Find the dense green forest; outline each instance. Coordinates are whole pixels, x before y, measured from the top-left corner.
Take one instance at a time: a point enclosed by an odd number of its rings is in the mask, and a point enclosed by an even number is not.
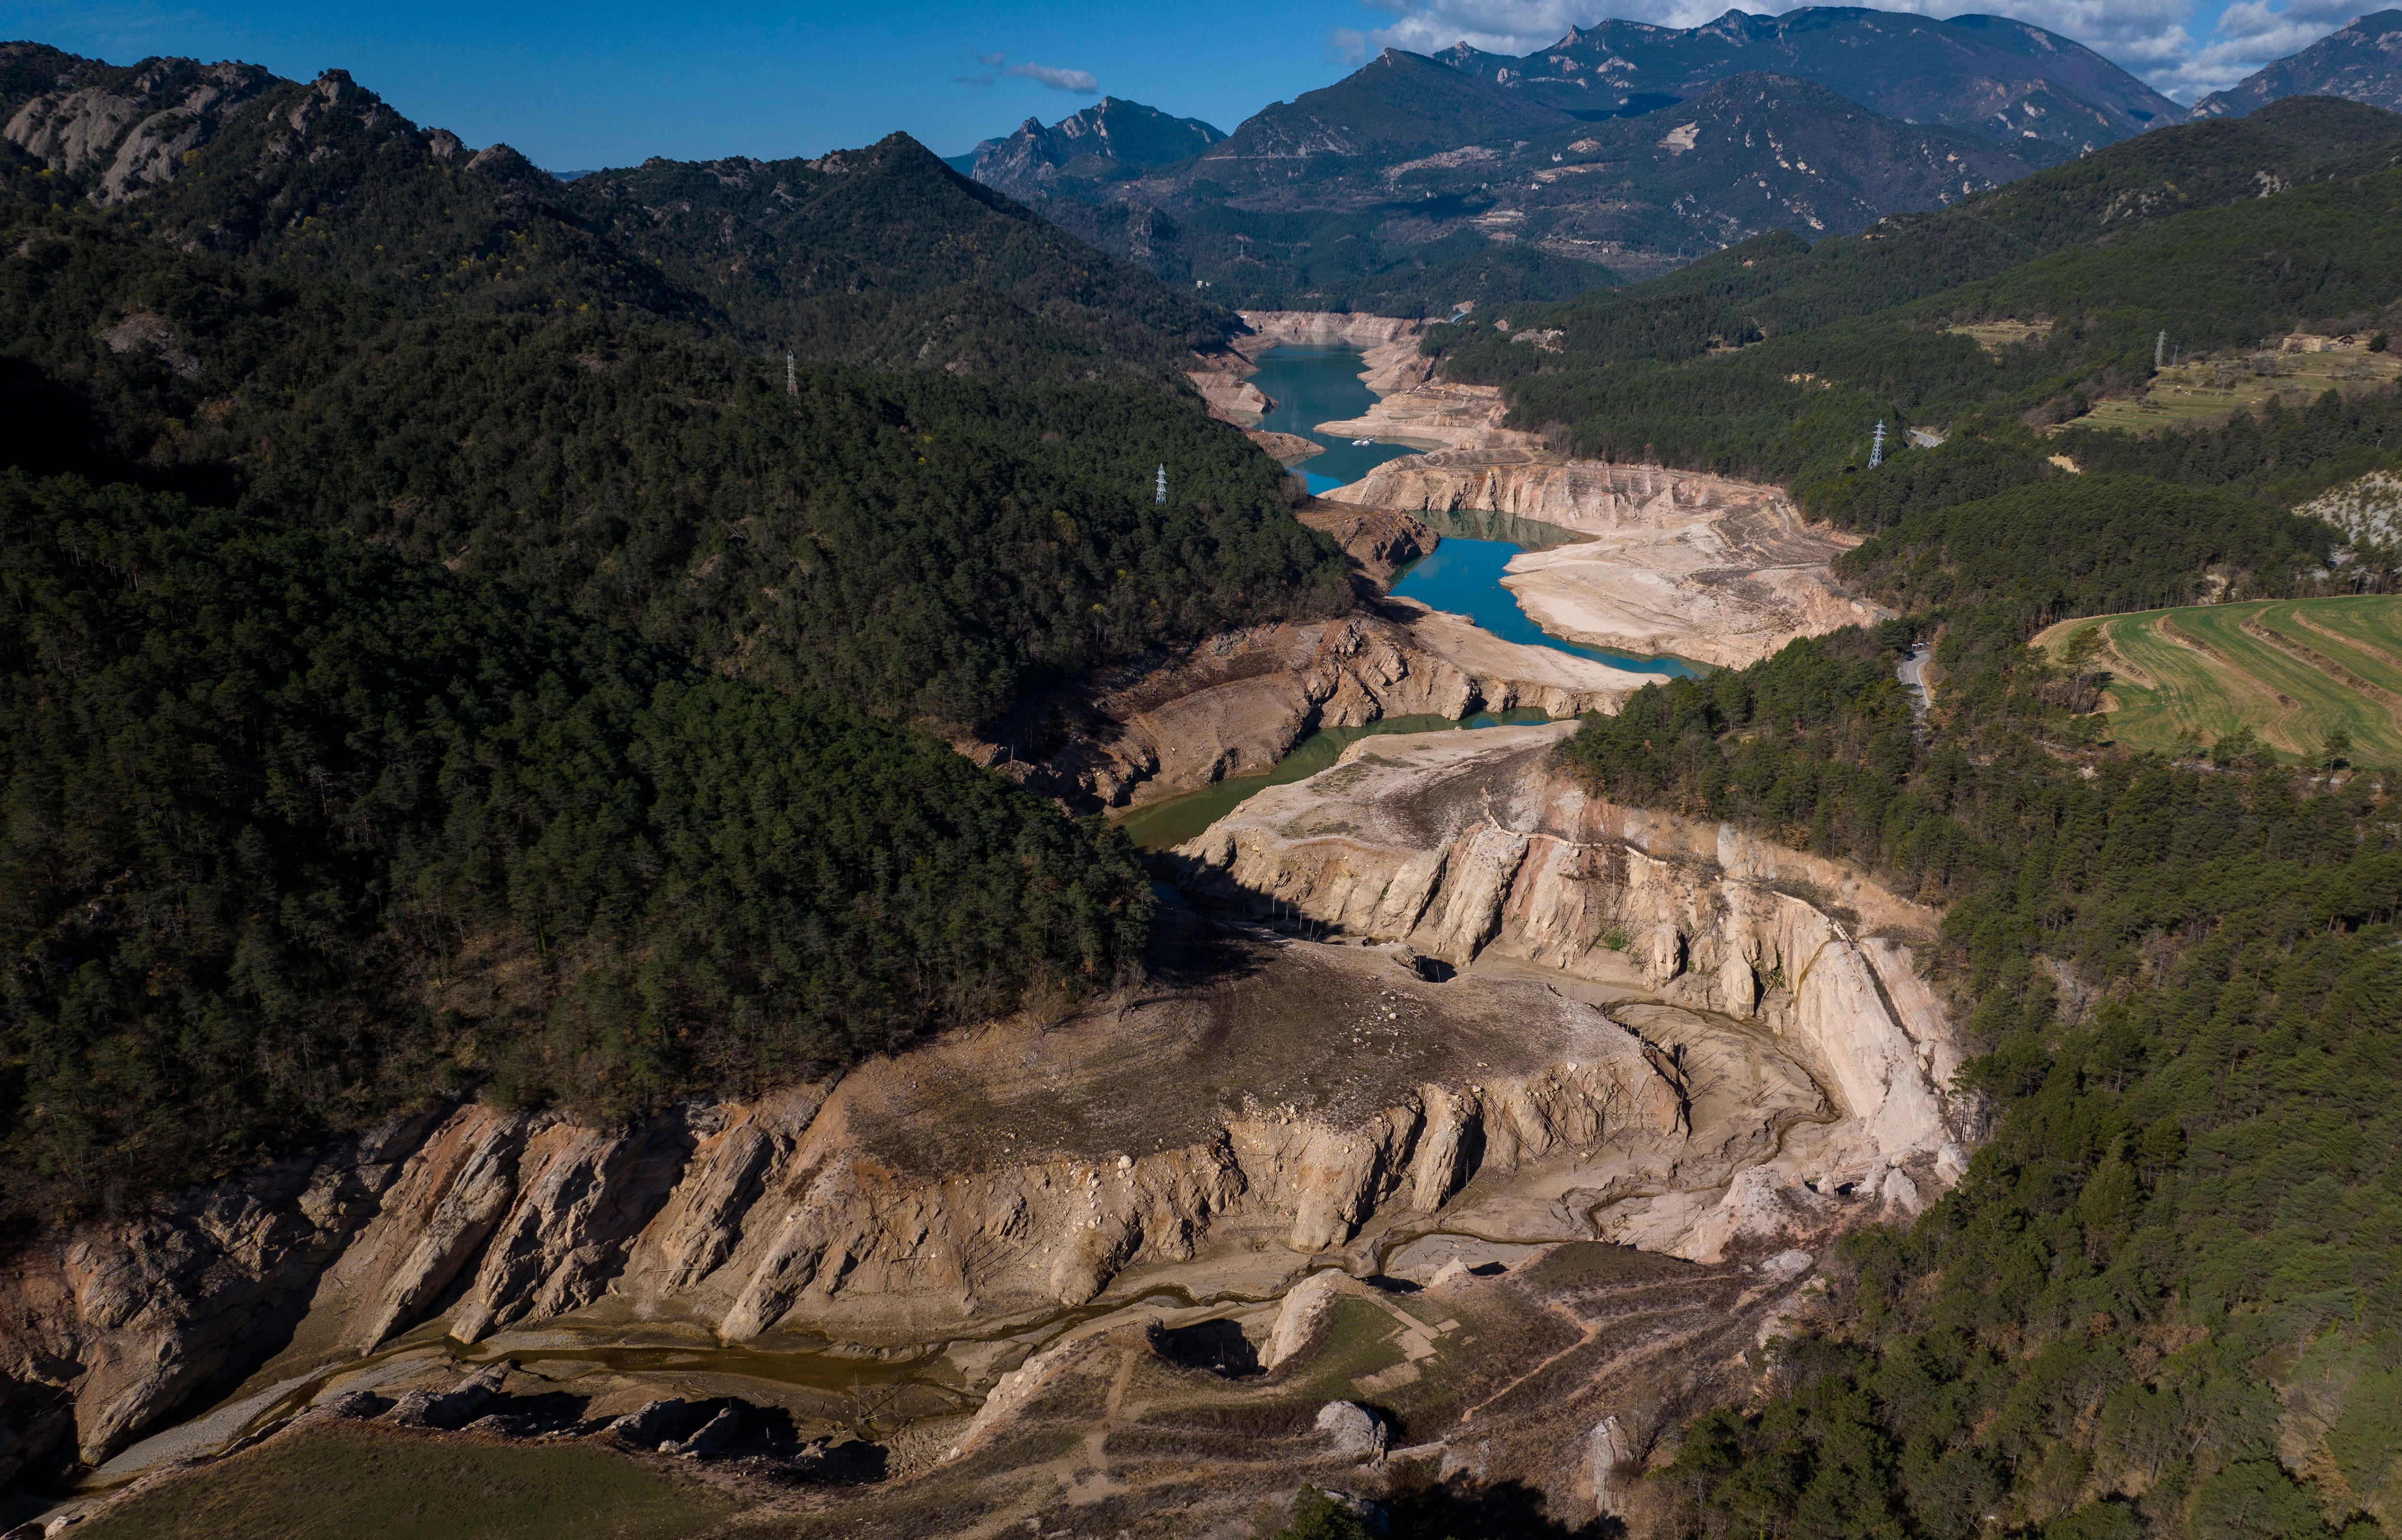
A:
[[[283,106],[212,141],[159,192],[104,211],[79,195],[99,185],[6,157],[0,229],[0,678],[8,714],[0,910],[11,970],[0,1000],[0,1154],[13,1172],[0,1223],[115,1206],[462,1089],[601,1120],[840,1066],[943,1025],[1113,988],[1141,967],[1152,897],[1131,850],[946,748],[1042,683],[1234,626],[1343,612],[1353,600],[1339,552],[1291,517],[1280,466],[1206,415],[1174,365],[1232,319],[1096,254],[899,141],[813,163],[719,164],[702,185],[666,162],[569,189],[501,151],[468,159],[339,78],[312,89],[251,81]],[[653,199],[700,209],[691,228],[649,217]],[[324,155],[252,140],[291,129]]]
[[[36,483],[13,471],[0,484],[0,669],[10,732],[0,737],[0,943],[7,949],[5,1143],[11,1218],[136,1191],[468,1082],[525,1102],[558,1095],[603,1119],[691,1092],[735,1090],[893,1046],[929,1025],[1007,1008],[1023,986],[1102,987],[1139,966],[1150,896],[1129,846],[1097,824],[1077,825],[927,737],[814,699],[712,678],[675,653],[524,588],[456,574],[358,539],[69,478]]]
[[[1469,382],[1496,383],[1541,371],[1646,361],[1670,363],[1889,310],[2010,272],[2036,258],[2089,246],[2107,236],[2113,248],[2133,231],[2178,214],[2257,202],[2264,186],[2285,188],[2384,169],[2402,149],[2402,117],[2355,103],[2307,97],[2275,103],[2257,114],[2133,138],[1936,212],[1891,215],[1862,235],[1808,242],[1789,232],[1771,232],[1704,257],[1658,280],[1552,307],[1521,306],[1503,317],[1517,330],[1559,329],[1556,351],[1548,356],[1489,326],[1490,312],[1437,334],[1429,346],[1445,355],[1447,377]],[[2135,265],[2113,261],[2161,294],[2176,295]]]
[[[924,370],[885,374],[820,364],[792,368],[639,318],[453,315],[138,241],[79,217],[27,212],[0,227],[21,254],[0,268],[1,357],[13,365],[21,464],[101,474],[118,465],[167,487],[332,528],[565,598],[580,612],[672,644],[697,662],[949,731],[973,730],[1037,681],[1181,638],[1288,614],[1334,612],[1350,602],[1339,555],[1291,517],[1277,464],[1165,387],[1101,381],[1013,386]],[[1164,464],[1174,496],[1154,502],[1153,473]]]
[[[1659,280],[1561,305],[1484,310],[1429,334],[1449,379],[1502,385],[1513,426],[1542,432],[1569,453],[1621,461],[1647,461],[1790,484],[1810,512],[1851,523],[1893,498],[1855,482],[1962,477],[1989,492],[2050,477],[2052,452],[2130,469],[2142,453],[2112,449],[2092,433],[2037,451],[2029,433],[2082,416],[2095,400],[2140,392],[2163,333],[2186,355],[2244,352],[2299,325],[2372,329],[2402,291],[2402,245],[2389,213],[2402,190],[2402,119],[2355,103],[2299,99],[2237,121],[2195,126],[2125,142],[1940,213],[1895,217],[1866,234],[1809,244],[1782,232],[1737,245]],[[1937,472],[1901,436],[1912,423],[1945,430],[1950,464]],[[1989,347],[1956,328],[1993,321],[2033,326],[2023,341]],[[1883,478],[1864,476],[1872,427],[1882,419],[1894,438]],[[2382,420],[2354,423],[2371,454],[2349,457],[2362,470],[2382,447]],[[2295,488],[2260,483],[2248,490],[2282,497]],[[2200,483],[2201,467],[2167,478]]]
[[[1616,719],[1591,718],[1564,752],[1591,787],[1617,799],[1742,822],[1795,846],[1857,860],[1901,890],[1947,906],[1939,965],[1967,1001],[1966,1089],[1982,1094],[1997,1130],[1961,1185],[1911,1229],[1866,1231],[1826,1266],[1833,1291],[1822,1331],[1781,1349],[1761,1403],[1701,1418],[1653,1482],[1675,1532],[1698,1535],[1965,1536],[2004,1528],[2052,1537],[2329,1535],[2397,1497],[2395,1348],[2402,1343],[2402,1168],[2393,1161],[2402,1093],[2402,853],[2381,786],[2363,777],[2331,786],[2272,768],[2197,769],[2109,752],[2065,755],[2036,741],[2083,738],[2063,707],[2075,682],[2020,648],[2023,596],[2007,585],[1951,610],[1939,651],[1948,674],[1933,735],[1920,741],[1891,666],[1913,622],[1802,642],[1751,668],[1648,687]],[[2073,969],[2082,997],[2064,1001],[2048,960]]]
[[[1591,718],[1563,753],[1590,787],[1615,799],[1738,822],[1788,844],[1854,861],[1946,914],[1935,967],[1964,1009],[1969,1092],[1995,1129],[1963,1183],[1912,1226],[1867,1231],[1821,1261],[1831,1293],[1810,1332],[1776,1348],[1759,1398],[1693,1422],[1647,1490],[1668,1532],[1693,1535],[1965,1536],[1999,1531],[2057,1539],[2369,1535],[2402,1508],[2402,1167],[2393,1161],[2402,1093],[2402,852],[2381,777],[2316,777],[2257,763],[2239,741],[2182,765],[2112,749],[2094,676],[2023,647],[2051,619],[2249,593],[2314,593],[2392,583],[2392,553],[2337,553],[2338,534],[2288,510],[2327,487],[2395,463],[2402,395],[2389,389],[2236,414],[2220,426],[2146,436],[2050,424],[2147,370],[2150,340],[2177,313],[2189,345],[2250,346],[2263,330],[2376,312],[2401,290],[2387,172],[2349,163],[2296,192],[2173,215],[2091,244],[2092,212],[2128,199],[2107,158],[2125,144],[1993,195],[2070,237],[2059,251],[1884,314],[1839,314],[1844,254],[1771,252],[1815,320],[1680,364],[1638,355],[1585,368],[1498,338],[1542,371],[1512,378],[1512,400],[1567,444],[1785,476],[1805,508],[1870,536],[1838,569],[1906,618],[1798,643],[1754,667],[1646,688],[1616,718]],[[1932,638],[1942,683],[1924,731],[1892,670],[1912,638]],[[1948,439],[1867,468],[1861,421],[1942,422]],[[1992,353],[1939,325],[2010,316],[2053,321],[2050,335]],[[2184,156],[2174,133],[2133,142],[2154,158]],[[1886,258],[1899,287],[1933,248]]]

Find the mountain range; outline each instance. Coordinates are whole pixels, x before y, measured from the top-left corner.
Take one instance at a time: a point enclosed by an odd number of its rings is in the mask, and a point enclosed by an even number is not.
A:
[[[905,134],[816,158],[649,161],[560,181],[502,144],[472,151],[447,131],[415,125],[339,70],[299,83],[249,65],[159,59],[119,67],[22,42],[0,48],[0,172],[22,197],[125,212],[151,232],[199,250],[266,261],[419,302],[457,304],[493,313],[639,312],[805,358],[961,372],[1163,369],[1234,324],[1226,312],[1081,245],[1009,198],[953,174]]]
[[[1669,111],[1595,118],[1428,57],[1389,49],[1345,80],[1264,110],[1194,158],[1138,174],[1081,178],[1062,169],[1027,191],[1046,214],[1091,243],[1230,304],[1268,308],[1356,308],[1405,315],[1446,313],[1458,304],[1563,297],[1778,227],[1814,234],[1856,232],[1893,211],[1941,206],[2056,161],[2057,147],[2040,140],[2008,144],[1961,130],[1900,122],[1797,76],[1757,73],[1707,81]]]
[[[946,158],[956,169],[1022,200],[1039,197],[1042,184],[1059,174],[1097,180],[1174,163],[1202,152],[1227,137],[1223,131],[1196,118],[1183,118],[1112,96],[1046,128],[1031,117],[1007,137],[986,141],[966,156]]]
[[[2188,111],[2090,48],[2027,22],[1977,14],[1940,20],[1855,7],[1814,7],[1774,17],[1733,11],[1689,30],[1616,20],[1573,28],[1554,46],[1522,57],[1489,53],[1462,43],[1430,58],[1390,48],[1335,84],[1264,108],[1227,134],[1114,98],[1046,130],[1033,120],[956,162],[1095,245],[1229,305],[1438,315],[1462,305],[1556,298],[1653,274],[1775,228],[1810,238],[1863,231],[1889,214],[1949,206],[2039,170],[2192,117],[2222,117],[2293,94],[2339,95],[2380,105],[2402,104],[2402,77],[2385,50],[2402,45],[2402,11],[2375,14]],[[1130,148],[1102,150],[1105,123]]]
[[[1812,80],[1886,117],[1968,131],[1999,141],[2035,141],[2075,155],[2183,116],[2175,103],[2093,51],[2040,27],[1999,17],[1968,15],[1943,20],[1858,7],[1810,7],[1773,17],[1731,10],[1710,22],[1683,31],[1614,19],[1570,30],[1557,45],[1523,57],[1489,54],[1461,44],[1437,56],[1456,69],[1582,116],[1599,117],[1651,110],[1735,75],[1770,71]]]
[[[2194,118],[2242,116],[2277,100],[2298,95],[2338,96],[2389,108],[2402,107],[2402,10],[2386,10],[2364,16],[2289,58],[2273,62],[2228,89],[2202,98],[2190,112]]]

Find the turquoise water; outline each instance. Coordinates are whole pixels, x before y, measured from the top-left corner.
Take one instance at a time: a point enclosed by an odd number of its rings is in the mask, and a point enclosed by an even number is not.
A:
[[[1195,837],[1250,796],[1266,787],[1292,783],[1332,766],[1347,746],[1368,736],[1544,722],[1551,720],[1540,710],[1517,709],[1498,714],[1481,714],[1457,722],[1433,715],[1394,717],[1359,727],[1323,729],[1306,737],[1265,774],[1224,778],[1203,790],[1140,807],[1118,823],[1139,848],[1150,851],[1167,849]]]
[[[1524,611],[1500,580],[1509,561],[1521,551],[1518,543],[1504,541],[1458,538],[1446,534],[1433,552],[1404,571],[1390,592],[1448,612],[1466,615],[1481,627],[1509,641],[1542,646],[1593,659],[1627,671],[1670,677],[1697,677],[1705,670],[1672,657],[1626,653],[1567,642],[1541,629]]]
[[[1318,433],[1315,426],[1321,421],[1350,419],[1364,414],[1378,398],[1357,378],[1364,361],[1357,347],[1283,345],[1262,353],[1250,382],[1277,404],[1258,424],[1263,430],[1295,434],[1328,447],[1294,468],[1304,474],[1314,495],[1360,478],[1375,466],[1416,450],[1392,444],[1359,445]]]
[[[1443,537],[1435,552],[1413,566],[1393,587],[1393,593],[1470,619],[1502,639],[1570,653],[1632,672],[1674,677],[1702,672],[1680,660],[1616,653],[1566,642],[1537,626],[1499,581],[1509,559],[1523,549],[1545,549],[1587,538],[1560,527],[1486,512],[1421,516]],[[1296,434],[1328,447],[1300,465],[1314,496],[1358,479],[1377,465],[1417,450],[1393,444],[1357,445],[1316,432],[1316,423],[1362,416],[1377,399],[1357,377],[1363,362],[1357,347],[1285,345],[1262,353],[1252,383],[1277,404],[1259,424],[1264,430]],[[1434,716],[1394,717],[1362,727],[1326,729],[1311,735],[1265,774],[1226,778],[1197,791],[1141,807],[1118,821],[1139,847],[1154,852],[1191,841],[1263,788],[1301,780],[1332,765],[1349,744],[1371,736],[1545,722],[1541,711],[1515,710],[1456,722]]]

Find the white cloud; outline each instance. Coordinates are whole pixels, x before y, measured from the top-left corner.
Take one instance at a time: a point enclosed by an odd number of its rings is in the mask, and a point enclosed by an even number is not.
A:
[[[1004,75],[1028,78],[1053,89],[1082,94],[1095,94],[1098,89],[1097,77],[1090,72],[1075,69],[1065,69],[1031,63],[1022,63],[1002,69]]]
[[[1888,0],[1881,8],[1943,18],[1969,9],[2018,19],[2083,43],[2168,95],[2188,101],[2310,45],[2361,14],[2359,0],[2233,0],[2200,39],[2192,34],[2196,0],[1985,0],[1971,7],[1959,0]],[[1673,27],[1691,27],[1726,13],[1726,0],[1621,0],[1613,5],[1586,0],[1369,0],[1395,17],[1390,25],[1367,32],[1338,31],[1331,38],[1335,55],[1355,63],[1389,46],[1429,54],[1461,41],[1494,53],[1528,54],[1558,41],[1569,28],[1613,16]],[[1760,10],[1773,14],[1795,7],[1772,0]]]
[[[993,52],[968,55],[975,62],[987,67],[984,72],[970,76],[953,76],[955,83],[983,87],[994,85],[997,76],[1027,78],[1049,88],[1077,94],[1090,95],[1099,93],[1097,76],[1085,70],[1062,68],[1032,63],[1007,64],[1004,53]]]

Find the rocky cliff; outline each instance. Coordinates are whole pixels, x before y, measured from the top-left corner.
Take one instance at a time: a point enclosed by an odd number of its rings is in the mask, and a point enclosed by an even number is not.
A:
[[[1501,641],[1459,618],[1388,598],[1370,612],[1328,622],[1260,627],[1214,638],[1177,653],[1100,674],[1028,701],[962,751],[1080,809],[1130,804],[1195,790],[1227,777],[1266,772],[1307,734],[1321,727],[1356,726],[1396,716],[1434,715],[1455,720],[1478,711],[1530,708],[1557,718],[1615,708],[1645,678],[1557,650]],[[1330,521],[1362,525],[1346,535],[1371,557],[1414,540],[1406,521],[1347,519],[1351,509],[1329,508]]]
[[[1840,589],[1829,563],[1857,541],[1824,525],[1809,525],[1777,488],[1693,473],[1571,460],[1535,449],[1502,447],[1446,451],[1389,461],[1360,480],[1326,494],[1329,502],[1412,513],[1488,512],[1560,526],[1590,539],[1512,558],[1505,582],[1532,618],[1555,634],[1591,644],[1738,667],[1770,655],[1795,638],[1883,618],[1885,612]]]
[[[1287,908],[1365,939],[1398,942],[1456,969],[1495,954],[1604,983],[1639,987],[1683,1007],[1765,1024],[1820,1072],[1844,1116],[1815,1139],[1817,1157],[1839,1163],[1931,1157],[1950,1141],[1943,1094],[1961,1061],[1933,992],[1912,968],[1910,941],[1931,941],[1939,917],[1830,862],[1763,844],[1727,826],[1697,824],[1591,799],[1555,765],[1551,750],[1573,727],[1557,725],[1377,739],[1354,745],[1335,767],[1300,783],[1262,791],[1180,851],[1193,890],[1222,901]]]
[[[1163,1286],[1272,1300],[1318,1260],[1373,1273],[1434,1232],[1521,1244],[1605,1238],[1715,1264],[1732,1249],[1807,1244],[1863,1218],[1910,1212],[1955,1162],[1938,1087],[1957,1059],[1940,1009],[1911,969],[1907,937],[1931,916],[1821,861],[1582,799],[1547,770],[1553,727],[1383,738],[1309,783],[1263,794],[1185,855],[1194,889],[1219,901],[1306,914],[1354,935],[1307,942],[1187,917],[1148,992],[1061,1027],[1007,1023],[815,1082],[609,1128],[469,1101],[130,1216],[37,1237],[0,1275],[0,1375],[6,1375],[6,1461],[97,1464],[185,1407],[299,1404],[397,1351],[482,1341],[498,1354],[567,1341],[805,1348],[821,1338],[899,1349],[963,1341],[969,1383],[1012,1365],[983,1347],[1072,1309]]]
[[[70,178],[90,175],[92,201],[104,207],[123,202],[172,179],[193,153],[217,136],[233,116],[278,79],[257,66],[230,62],[203,64],[183,60],[151,60],[135,68],[70,70],[58,78],[58,88],[23,100],[0,131],[1,138]],[[14,44],[0,60],[41,69],[77,62],[31,44]],[[338,72],[320,78],[315,89],[331,100],[348,79]]]

